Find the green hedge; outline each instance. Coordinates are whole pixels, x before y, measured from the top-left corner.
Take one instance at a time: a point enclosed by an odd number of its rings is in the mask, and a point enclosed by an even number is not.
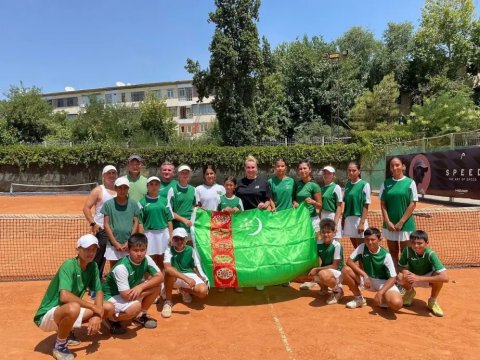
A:
[[[280,156],[285,158],[289,164],[295,164],[304,159],[316,164],[331,164],[335,166],[345,165],[352,160],[360,159],[360,147],[354,144],[344,145],[312,146],[307,145],[264,147],[229,147],[207,146],[179,147],[161,147],[130,149],[115,146],[95,144],[97,145],[84,145],[69,147],[39,147],[16,145],[0,147],[0,165],[15,166],[22,170],[32,167],[55,167],[62,168],[66,166],[102,166],[106,164],[113,164],[117,165],[124,164],[130,154],[139,154],[144,158],[147,166],[156,166],[167,160],[171,161],[177,165],[185,163],[197,168],[207,163],[214,163],[217,167],[229,170],[238,170],[243,166],[243,162],[247,155],[252,154],[257,158],[261,166],[272,165],[275,159]]]

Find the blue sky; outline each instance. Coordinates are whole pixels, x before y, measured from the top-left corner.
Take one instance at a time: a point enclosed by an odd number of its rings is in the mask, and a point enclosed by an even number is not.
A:
[[[203,67],[208,65],[209,54],[208,48],[214,28],[212,24],[207,24],[208,12],[214,10],[214,0],[84,0],[75,2],[55,0],[6,0],[0,2],[0,99],[11,85],[18,85],[22,80],[25,86],[39,86],[44,93],[62,91],[67,85],[79,89],[113,86],[118,81],[134,84],[189,79],[189,75],[183,68],[188,57],[199,60]],[[380,39],[387,23],[410,21],[417,27],[424,0],[263,0],[260,10],[259,33],[266,36],[273,47],[284,41],[292,41],[304,35],[321,36],[327,41],[335,40],[353,26],[361,26],[371,31]]]

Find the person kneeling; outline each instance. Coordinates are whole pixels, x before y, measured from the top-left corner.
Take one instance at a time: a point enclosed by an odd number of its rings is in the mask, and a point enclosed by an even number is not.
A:
[[[389,307],[393,310],[399,310],[403,305],[402,297],[395,283],[397,274],[391,256],[386,249],[379,245],[381,234],[377,228],[370,228],[364,231],[364,242],[358,246],[347,261],[347,265],[343,268],[342,273],[345,285],[348,285],[354,295],[354,299],[346,304],[346,307],[351,309],[359,307],[365,306],[366,302],[362,295],[360,288],[376,292],[374,299],[374,304],[383,308]],[[354,262],[361,262],[362,268]]]
[[[184,303],[192,303],[192,295],[201,298],[205,298],[208,294],[207,280],[199,273],[200,265],[198,259],[194,254],[194,249],[190,246],[186,245],[188,235],[185,229],[179,227],[173,230],[172,238],[173,245],[168,248],[165,253],[164,263],[165,269],[165,278],[166,300],[162,310],[162,317],[169,318],[172,312],[172,294],[173,288],[179,289],[182,299]]]
[[[431,287],[431,295],[427,302],[427,306],[435,316],[442,317],[444,313],[436,301],[444,283],[449,281],[445,268],[433,250],[428,245],[428,236],[426,232],[418,229],[410,234],[410,246],[403,249],[398,265],[403,268],[402,272],[397,277],[397,281],[406,291],[403,297],[403,305],[407,307],[411,305],[416,293],[414,287]]]
[[[146,235],[137,233],[130,236],[128,240],[128,255],[119,261],[110,271],[103,285],[104,295],[106,300],[114,305],[114,310],[108,314],[110,332],[113,334],[121,334],[126,332],[126,329],[122,327],[121,322],[133,319],[133,322],[146,328],[155,328],[157,325],[157,321],[146,314],[148,310],[157,296],[159,295],[160,285],[163,280],[163,276],[158,267],[151,257],[146,254],[148,241]]]
[[[57,331],[57,338],[53,350],[53,358],[64,360],[73,360],[74,356],[67,347],[81,344],[73,335],[73,328],[79,328],[84,323],[88,322],[88,335],[94,335],[99,333],[102,318],[114,309],[111,304],[104,302],[98,267],[94,260],[99,246],[97,238],[92,234],[81,236],[77,242],[77,257],[66,260],[61,266],[50,283],[39,308],[34,317],[34,321],[40,329],[47,332]],[[98,293],[94,303],[82,300],[87,288]]]

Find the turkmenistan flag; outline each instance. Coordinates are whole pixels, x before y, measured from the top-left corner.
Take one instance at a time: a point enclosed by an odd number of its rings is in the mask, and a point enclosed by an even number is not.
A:
[[[206,211],[198,208],[194,221],[194,241],[205,273],[209,279],[210,284],[216,287],[248,287],[258,285],[272,285],[284,283],[302,274],[306,274],[308,270],[318,265],[318,260],[316,248],[316,241],[308,209],[303,204],[297,208],[274,212],[256,209],[232,214],[226,212]]]

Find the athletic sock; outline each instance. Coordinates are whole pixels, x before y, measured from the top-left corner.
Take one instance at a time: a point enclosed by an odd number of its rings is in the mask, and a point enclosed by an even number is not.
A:
[[[57,337],[55,344],[55,349],[60,350],[66,347],[67,341],[67,339],[60,339]]]

